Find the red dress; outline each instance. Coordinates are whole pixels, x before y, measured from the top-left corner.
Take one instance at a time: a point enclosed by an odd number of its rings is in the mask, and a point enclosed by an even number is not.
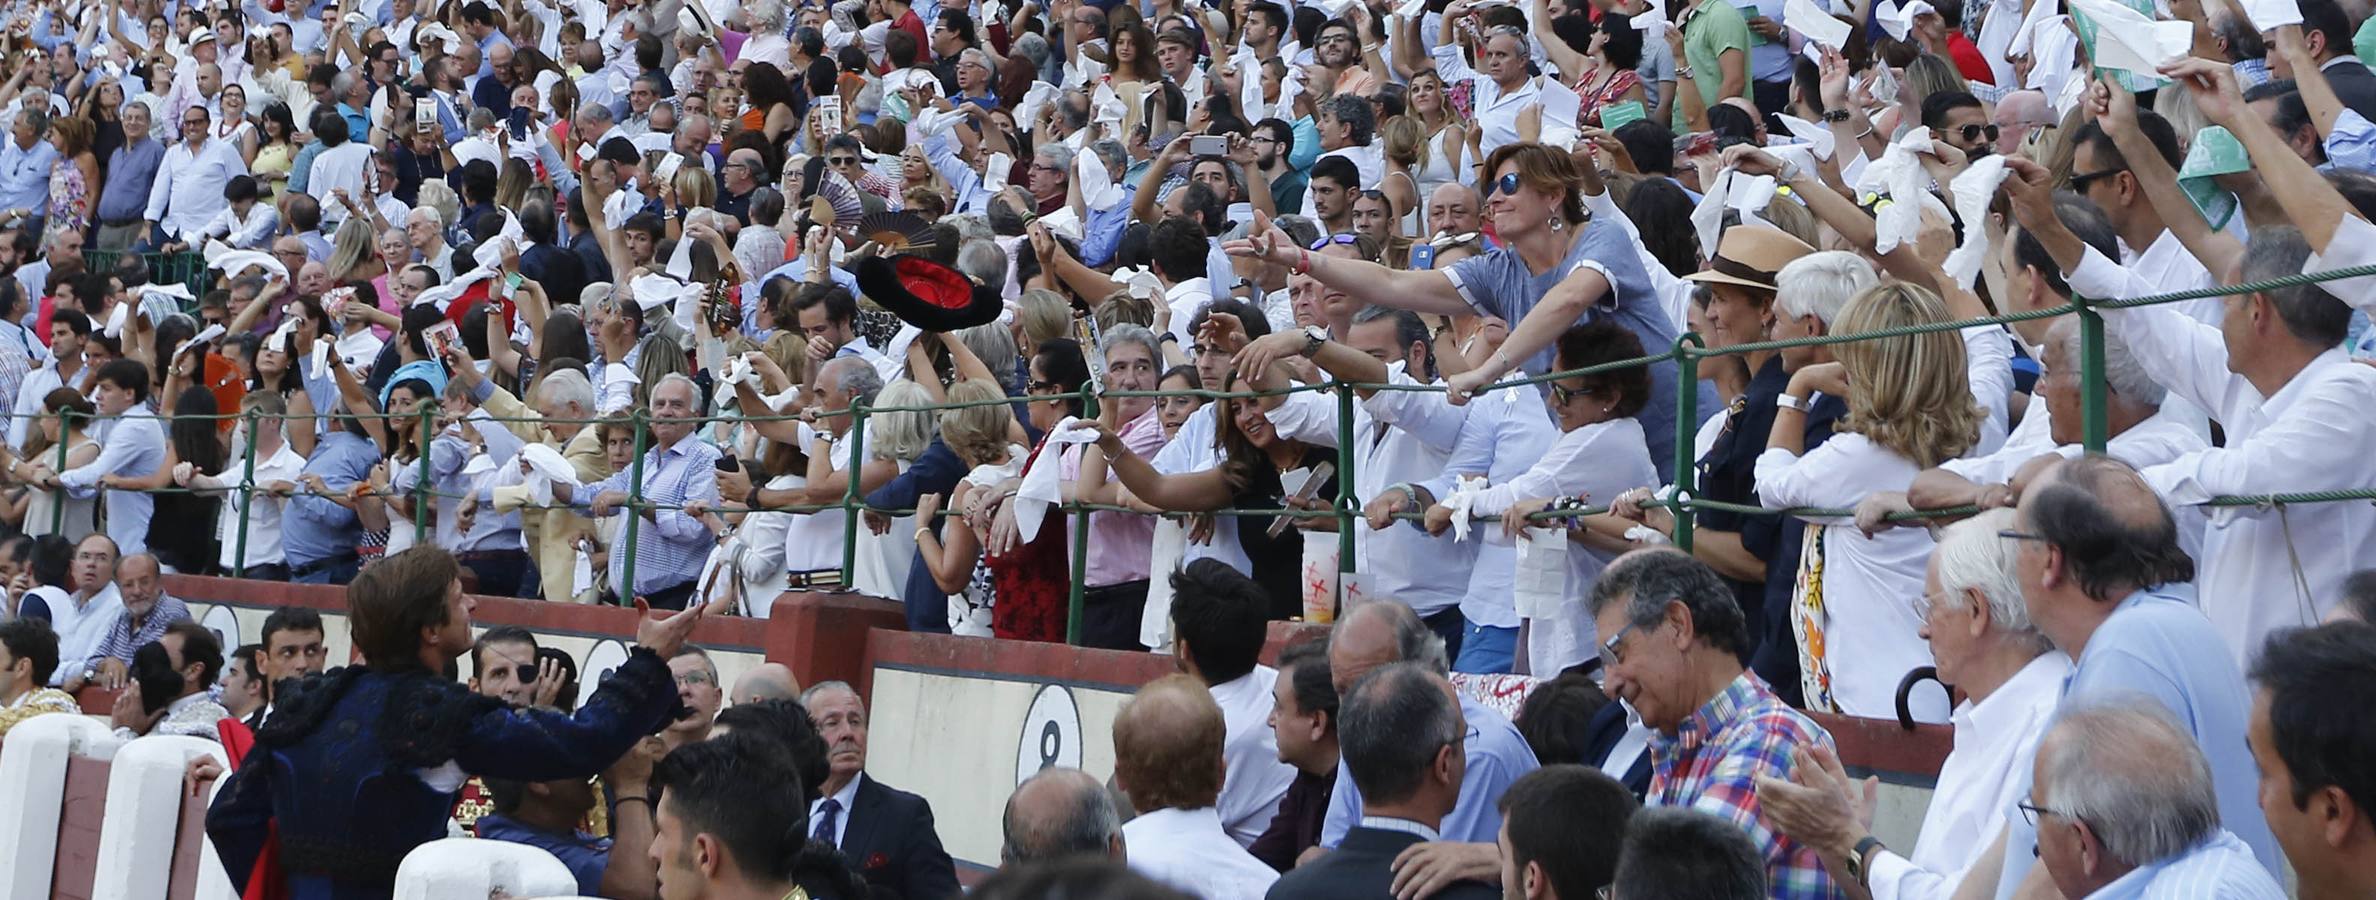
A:
[[[1007,555],[986,557],[993,583],[992,630],[995,638],[1062,643],[1066,640],[1069,608],[1069,561],[1066,556],[1068,517],[1051,512],[1035,538]],[[1048,446],[1045,440],[1031,452],[1033,459]]]

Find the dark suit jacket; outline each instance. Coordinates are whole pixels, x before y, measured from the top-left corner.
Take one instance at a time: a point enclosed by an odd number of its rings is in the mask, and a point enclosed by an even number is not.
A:
[[[2376,72],[2371,72],[2368,66],[2359,61],[2351,60],[2335,64],[2324,72],[2339,100],[2347,107],[2365,117],[2376,118]]]
[[[880,897],[887,891],[901,900],[948,900],[961,894],[952,862],[937,836],[929,803],[919,795],[893,789],[861,774],[840,847]]]
[[[1267,893],[1266,900],[1393,900],[1391,863],[1401,851],[1421,840],[1414,834],[1356,826],[1348,830],[1337,849],[1282,875]],[[1478,882],[1456,882],[1426,900],[1497,900],[1503,895],[1498,888]]]

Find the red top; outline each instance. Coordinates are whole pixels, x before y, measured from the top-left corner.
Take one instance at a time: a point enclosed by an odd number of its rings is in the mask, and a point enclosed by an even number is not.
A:
[[[1951,57],[1958,70],[1968,81],[1994,85],[1994,72],[1983,53],[1959,31],[1949,31],[1947,42]]]

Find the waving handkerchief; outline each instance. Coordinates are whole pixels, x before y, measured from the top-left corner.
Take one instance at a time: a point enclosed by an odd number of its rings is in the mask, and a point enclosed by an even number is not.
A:
[[[286,279],[290,274],[284,265],[268,253],[260,251],[234,249],[217,238],[206,243],[201,254],[209,267],[223,271],[226,277],[236,277],[251,268],[262,268],[271,276]]]
[[[1125,286],[1131,296],[1138,299],[1151,299],[1157,296],[1162,289],[1159,281],[1147,266],[1119,267],[1110,277],[1115,283]]]
[[[1727,207],[1734,183],[1739,174],[1736,169],[1729,167],[1721,169],[1689,216],[1704,259],[1716,259],[1723,213]]]
[[[2243,6],[2255,30],[2266,33],[2284,25],[2301,24],[2304,20],[2296,0],[2242,0]]]
[[[1058,472],[1060,464],[1055,446],[1042,450],[1025,470],[1016,496],[1012,502],[1019,538],[1027,542],[1036,537],[1050,507],[1061,499],[1061,482]],[[1047,433],[1046,443],[1053,445],[1092,444],[1098,436],[1094,429],[1076,426],[1081,420],[1068,416]]]
[[[1965,224],[1962,243],[1953,250],[1943,262],[1942,267],[1948,276],[1967,289],[1973,285],[1989,247],[1988,229],[1983,225],[1987,220],[1987,210],[2008,172],[2004,155],[1991,154],[1975,161],[1954,179],[1949,188],[1957,213]]]
[[[1886,254],[1902,243],[1911,243],[1918,238],[1922,211],[1930,207],[1947,214],[1946,205],[1928,192],[1929,177],[1918,156],[1932,150],[1932,144],[1927,129],[1916,128],[1887,147],[1880,159],[1867,166],[1860,176],[1856,186],[1859,191],[1889,195],[1892,202],[1880,207],[1876,215],[1876,254]]]
[[[1909,0],[1903,4],[1885,2],[1876,13],[1876,18],[1888,34],[1896,41],[1907,41],[1916,18],[1925,13],[1935,13],[1935,8],[1925,0]]]
[[[643,208],[643,198],[635,182],[631,180],[627,185],[622,186],[604,200],[602,212],[605,227],[613,231],[623,231],[629,219]]]
[[[1790,30],[1798,32],[1811,43],[1838,50],[1843,49],[1853,32],[1853,26],[1832,15],[1828,9],[1813,0],[1787,0],[1782,14]]]
[[[1077,183],[1086,206],[1091,209],[1108,209],[1122,202],[1123,193],[1097,152],[1083,152],[1076,155],[1075,164]]]
[[[1791,136],[1809,146],[1817,159],[1832,159],[1837,139],[1826,126],[1786,114],[1779,114],[1779,118]]]
[[[1450,525],[1456,541],[1466,541],[1472,528],[1471,508],[1476,498],[1487,486],[1487,479],[1481,475],[1463,475],[1456,478],[1453,490],[1440,501],[1451,513]]]
[[[2161,64],[2186,56],[2192,48],[2193,26],[2189,22],[2156,20],[2112,0],[2067,0],[2072,12],[2082,23],[2081,37],[2095,66],[2125,71],[2141,76],[2153,76]]]

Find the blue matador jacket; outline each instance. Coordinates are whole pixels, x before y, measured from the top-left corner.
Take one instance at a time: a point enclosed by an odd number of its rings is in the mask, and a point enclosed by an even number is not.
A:
[[[353,665],[287,684],[254,747],[224,785],[207,814],[206,829],[233,881],[243,893],[272,823],[277,820],[280,862],[292,900],[356,900],[391,897],[397,868],[407,853],[424,843],[442,838],[464,774],[527,781],[589,778],[607,768],[643,737],[655,733],[683,713],[671,671],[653,651],[638,647],[572,716],[546,710],[511,708],[498,699],[477,696],[450,679],[424,671],[384,672]]]

